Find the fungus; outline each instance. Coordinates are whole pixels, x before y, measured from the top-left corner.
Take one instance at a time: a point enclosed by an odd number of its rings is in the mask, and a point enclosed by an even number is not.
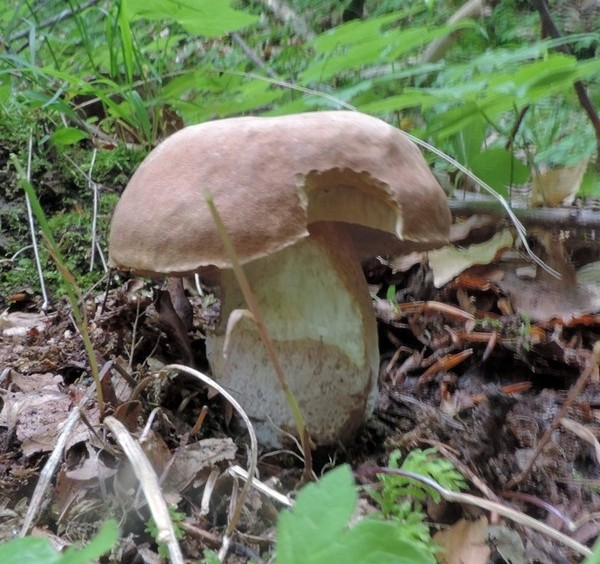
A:
[[[255,293],[288,380],[304,416],[311,436],[319,445],[350,440],[375,407],[379,362],[376,320],[360,261],[378,254],[426,250],[446,245],[451,218],[446,198],[417,147],[401,131],[376,118],[355,112],[329,111],[277,117],[245,117],[220,120],[183,128],[156,147],[141,164],[123,193],[113,216],[109,245],[110,265],[144,276],[217,275],[221,289],[221,318],[218,327],[207,335],[207,354],[213,375],[236,396],[254,421],[261,443],[272,446],[281,444],[281,431],[295,432],[294,421],[252,319],[233,313],[246,307],[204,196],[209,189]],[[223,352],[227,328],[227,352]]]

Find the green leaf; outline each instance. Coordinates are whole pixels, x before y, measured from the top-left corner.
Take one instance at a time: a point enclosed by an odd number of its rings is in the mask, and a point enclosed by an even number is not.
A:
[[[504,196],[508,196],[507,187],[513,184],[521,184],[527,182],[530,176],[530,172],[529,168],[516,158],[512,153],[501,148],[493,148],[485,151],[474,157],[470,164],[471,171],[491,186],[498,192]]]
[[[305,561],[314,564],[330,564],[334,562],[359,562],[363,564],[433,564],[437,561],[432,554],[427,552],[414,543],[401,539],[402,527],[396,523],[369,518],[359,522],[355,527],[346,530],[321,553]]]
[[[312,44],[317,54],[315,62],[300,75],[301,81],[306,84],[317,81],[324,82],[336,75],[350,71],[357,71],[364,67],[394,61],[407,52],[436,38],[464,28],[473,26],[472,22],[462,21],[455,24],[435,27],[421,27],[405,29],[395,28],[388,31],[381,31],[383,25],[400,17],[404,13],[395,13],[383,17],[365,21],[355,21],[339,26],[332,31],[317,37]]]
[[[432,564],[436,561],[426,548],[404,537],[402,525],[396,522],[389,522],[376,518],[367,518],[350,528],[349,523],[358,498],[350,468],[345,464],[326,474],[318,483],[308,485],[299,492],[294,510],[282,512],[277,527],[276,556],[278,564],[331,564],[335,562],[359,562],[363,564]]]
[[[0,545],[0,562],[10,563],[25,562],[34,562],[37,564],[53,564],[58,562],[58,555],[47,538],[37,537],[23,537]]]
[[[54,144],[59,145],[72,145],[80,141],[89,137],[87,133],[77,128],[71,127],[65,127],[58,129],[52,134],[51,139]]]
[[[103,524],[95,538],[82,548],[69,547],[62,556],[54,549],[47,538],[29,536],[11,541],[0,546],[0,562],[9,563],[33,562],[37,564],[88,564],[95,561],[100,557],[111,550],[118,539],[118,526],[114,520],[109,520]]]
[[[173,20],[180,24],[185,30],[193,34],[208,37],[218,37],[251,25],[258,21],[258,17],[230,8],[230,0],[128,0],[128,8],[132,20],[143,19],[154,21]]]
[[[276,547],[278,564],[300,564],[315,561],[310,559],[317,552],[325,550],[347,525],[351,517],[358,498],[354,485],[353,477],[349,466],[343,465],[325,475],[318,483],[305,486],[299,494],[294,509],[290,511],[285,511],[280,515],[277,527],[277,538]]]
[[[407,89],[404,94],[393,96],[372,102],[359,105],[358,108],[361,112],[371,114],[384,114],[389,112],[396,111],[412,107],[422,107],[426,106],[428,101],[434,100],[422,91],[411,90]]]
[[[102,526],[100,530],[92,541],[82,548],[69,548],[66,552],[60,559],[58,564],[87,564],[95,561],[104,554],[110,551],[112,547],[116,544],[119,534],[119,530],[116,521],[112,520],[108,520]]]
[[[452,142],[455,155],[459,162],[469,168],[473,160],[476,156],[480,154],[485,135],[485,124],[481,113],[476,113],[474,119],[468,123],[453,137]]]

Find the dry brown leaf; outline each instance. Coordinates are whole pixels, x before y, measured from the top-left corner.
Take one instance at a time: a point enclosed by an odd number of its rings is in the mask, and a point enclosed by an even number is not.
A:
[[[600,443],[591,429],[569,418],[563,418],[561,421],[561,425],[574,434],[594,447],[597,464],[600,465]]]
[[[438,561],[444,564],[484,564],[487,562],[491,552],[486,542],[488,533],[488,524],[487,519],[483,518],[476,521],[468,521],[462,518],[449,528],[439,532],[432,539],[446,550],[437,555]]]
[[[488,264],[494,261],[499,253],[503,250],[512,247],[514,239],[509,229],[504,229],[484,243],[475,244],[463,249],[452,246],[447,246],[437,250],[429,252],[429,264],[433,272],[435,287],[440,288],[471,266],[478,264]]]
[[[178,452],[165,482],[165,487],[180,492],[191,483],[200,471],[213,466],[219,462],[226,460],[233,460],[237,449],[235,444],[231,438],[209,438],[197,442],[186,446],[186,447]]]
[[[27,392],[8,392],[4,397],[4,405],[0,417],[0,426],[16,429],[16,437],[21,443],[21,449],[24,456],[30,456],[37,453],[51,451],[54,447],[63,423],[67,418],[73,406],[72,397],[59,390],[53,382],[50,386]],[[75,428],[67,442],[66,449],[79,442],[87,440],[91,433],[84,423],[80,422]],[[86,418],[93,424],[98,423],[98,410],[95,408],[85,413]]]

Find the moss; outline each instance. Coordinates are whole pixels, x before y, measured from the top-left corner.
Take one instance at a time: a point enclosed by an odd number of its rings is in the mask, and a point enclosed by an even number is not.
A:
[[[0,298],[29,287],[37,292],[40,288],[32,250],[28,248],[31,244],[25,198],[14,169],[10,162],[10,154],[14,152],[22,163],[27,163],[29,137],[31,130],[34,138],[31,169],[31,179],[68,266],[84,290],[96,282],[104,275],[97,253],[95,272],[89,273],[92,235],[92,216],[93,194],[88,185],[87,175],[93,158],[94,149],[90,141],[83,141],[74,145],[58,146],[51,142],[49,132],[55,128],[50,116],[39,114],[36,110],[0,108],[0,256],[4,257],[0,262]],[[118,195],[143,157],[143,153],[121,146],[97,150],[91,178],[101,187],[100,206],[97,229],[97,240],[102,249],[106,249],[108,226]],[[57,270],[46,251],[42,248],[41,257],[48,290],[53,296],[61,296],[64,292]]]

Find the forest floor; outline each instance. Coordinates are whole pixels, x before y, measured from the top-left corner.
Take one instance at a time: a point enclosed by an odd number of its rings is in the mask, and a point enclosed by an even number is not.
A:
[[[600,416],[599,352],[593,350],[600,331],[600,312],[592,286],[580,277],[570,281],[567,270],[582,256],[591,256],[583,240],[568,241],[569,266],[564,266],[562,282],[527,271],[528,263],[514,249],[511,238],[492,243],[479,226],[463,230],[464,248],[493,249],[488,260],[476,259],[456,277],[441,271],[454,259],[438,256],[431,269],[417,256],[408,262],[371,260],[365,267],[379,324],[381,357],[380,392],[375,414],[351,447],[320,449],[314,458],[317,473],[329,459],[349,463],[355,468],[386,464],[392,450],[436,447],[468,480],[472,493],[527,514],[589,547],[600,532],[600,444],[597,439]],[[42,468],[55,448],[68,415],[80,404],[82,416],[70,436],[33,532],[51,538],[58,547],[87,538],[107,516],[117,516],[126,535],[113,559],[120,563],[158,561],[157,545],[146,529],[149,514],[143,496],[138,494],[129,463],[105,436],[84,347],[73,323],[69,306],[61,302],[42,312],[40,298],[25,292],[3,297],[7,306],[0,318],[0,532],[3,542],[19,530]],[[201,559],[204,548],[218,549],[226,523],[233,480],[225,470],[232,462],[246,467],[247,436],[231,423],[231,414],[200,385],[182,377],[156,377],[162,366],[183,360],[176,342],[169,337],[156,309],[151,283],[130,279],[87,297],[85,302],[94,350],[100,366],[106,411],[138,437],[160,477],[166,500],[184,510],[182,549],[187,559]],[[475,507],[448,503],[427,506],[432,530],[449,529],[462,518],[472,523],[484,518],[488,552],[468,562],[573,562],[581,557],[554,539]],[[254,491],[240,521],[230,561],[257,561],[271,550],[278,505]],[[303,470],[296,456],[284,453],[260,453],[260,478],[287,495],[295,490]],[[203,337],[204,327],[216,314],[216,303],[195,298],[195,327],[190,335],[197,367],[207,371]],[[544,258],[556,265],[557,248],[563,248],[563,236],[555,231],[545,234],[534,232]],[[203,493],[212,474],[210,504],[203,510]],[[206,419],[197,424],[205,405]],[[503,230],[494,224],[491,233]]]

